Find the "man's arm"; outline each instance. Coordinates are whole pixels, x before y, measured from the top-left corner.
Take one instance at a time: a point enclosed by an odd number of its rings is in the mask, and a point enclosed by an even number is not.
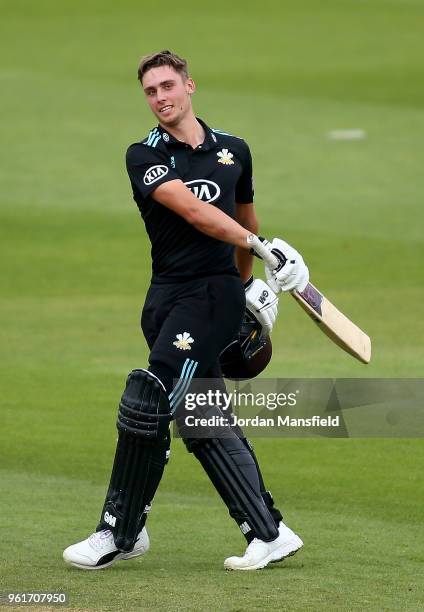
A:
[[[236,219],[239,224],[246,229],[249,233],[258,234],[258,223],[253,202],[248,204],[236,204]],[[253,257],[251,253],[242,248],[236,247],[235,256],[236,264],[243,282],[245,282],[252,277],[253,263]]]
[[[207,235],[245,250],[250,251],[250,245],[246,240],[253,232],[245,228],[225,213],[212,205],[201,201],[188,189],[180,179],[175,179],[161,184],[152,193],[154,199],[182,217],[197,229]],[[267,270],[268,283],[273,290],[273,283],[277,291],[281,290],[285,291],[304,288],[308,281],[308,270],[300,254],[289,245],[279,239],[274,239],[273,243],[267,243],[267,249],[275,253],[280,253],[281,266],[276,270]],[[244,276],[249,270],[248,263],[243,270]],[[288,253],[288,258],[284,254],[284,249]],[[290,265],[285,264],[290,257]]]
[[[235,245],[240,250],[244,250],[248,251],[250,247],[247,242],[247,237],[251,232],[218,208],[210,204],[201,201],[186,187],[182,181],[178,179],[165,182],[157,187],[152,193],[152,197],[157,201],[185,219],[190,224],[198,230],[218,240]]]

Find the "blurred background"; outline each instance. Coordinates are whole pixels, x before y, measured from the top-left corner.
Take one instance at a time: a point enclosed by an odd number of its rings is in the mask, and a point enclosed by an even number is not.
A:
[[[243,542],[199,467],[178,440],[150,519],[153,547],[147,560],[88,577],[62,567],[61,549],[93,531],[105,491],[114,449],[116,408],[128,370],[146,365],[147,350],[138,324],[150,276],[149,246],[129,185],[124,160],[127,145],[144,138],[155,123],[146,106],[136,75],[140,56],[166,47],[187,58],[196,85],[195,110],[211,126],[244,137],[253,153],[257,209],[263,235],[283,237],[301,251],[310,269],[312,281],[373,339],[373,362],[365,367],[324,338],[289,296],[283,297],[274,337],[274,358],[265,375],[272,377],[421,377],[423,372],[423,259],[424,115],[423,44],[424,4],[421,0],[305,0],[162,3],[100,0],[0,0],[1,146],[0,150],[1,346],[1,469],[5,523],[2,589],[69,590],[72,607],[92,609],[281,609],[420,609],[416,565],[423,556],[414,536],[422,524],[420,471],[424,465],[421,442],[400,440],[254,440],[275,497],[284,500],[288,521],[309,544],[300,557],[255,576],[227,576],[220,570],[223,558],[242,551]]]

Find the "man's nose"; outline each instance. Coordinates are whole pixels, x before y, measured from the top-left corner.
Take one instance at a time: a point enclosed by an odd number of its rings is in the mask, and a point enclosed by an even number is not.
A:
[[[157,92],[157,98],[159,102],[166,100],[166,91],[163,89],[159,88]]]

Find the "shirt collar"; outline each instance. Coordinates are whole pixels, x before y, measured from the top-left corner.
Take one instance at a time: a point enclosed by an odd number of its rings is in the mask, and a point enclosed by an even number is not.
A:
[[[205,137],[204,141],[201,146],[201,150],[209,150],[217,147],[217,139],[215,135],[211,129],[207,125],[204,121],[197,117],[196,116],[197,121],[201,124],[205,132]],[[185,143],[177,139],[165,129],[162,126],[158,125],[158,129],[161,135],[163,142],[167,145],[174,145],[185,146]]]

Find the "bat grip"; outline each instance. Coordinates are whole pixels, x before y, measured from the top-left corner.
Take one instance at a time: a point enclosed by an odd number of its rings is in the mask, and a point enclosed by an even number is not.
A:
[[[266,263],[271,269],[276,269],[280,264],[280,262],[276,256],[271,253],[256,235],[250,234],[247,238],[247,242],[254,250]]]

